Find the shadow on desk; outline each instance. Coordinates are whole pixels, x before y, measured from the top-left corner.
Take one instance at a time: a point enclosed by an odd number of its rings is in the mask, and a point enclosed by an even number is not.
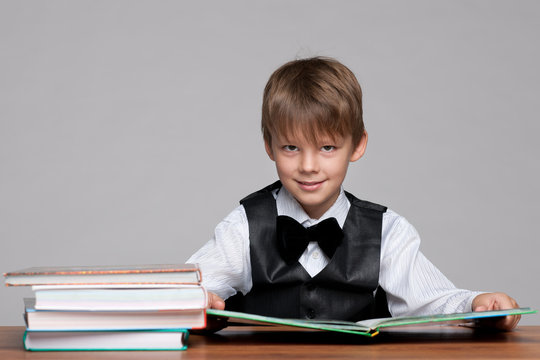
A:
[[[208,333],[203,335],[210,341],[214,343],[225,343],[236,342],[244,344],[302,344],[343,344],[370,345],[384,343],[415,343],[438,342],[444,341],[446,343],[457,342],[461,343],[485,341],[494,342],[504,342],[514,335],[519,329],[514,332],[502,332],[493,330],[452,326],[420,326],[402,327],[398,329],[387,329],[373,337],[359,335],[331,332],[298,330],[285,327],[272,327],[236,326],[227,328],[213,334]]]

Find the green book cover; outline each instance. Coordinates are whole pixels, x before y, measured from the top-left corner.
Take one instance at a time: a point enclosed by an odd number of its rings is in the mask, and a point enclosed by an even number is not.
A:
[[[229,324],[239,323],[244,324],[267,325],[279,325],[326,331],[330,331],[362,335],[371,337],[377,335],[382,328],[435,323],[455,323],[470,324],[482,318],[499,317],[514,315],[532,314],[538,312],[529,308],[517,308],[513,309],[475,312],[446,314],[440,314],[425,316],[414,316],[371,319],[355,322],[327,320],[312,320],[279,318],[224,310],[207,309],[207,315],[219,318],[226,318]]]
[[[38,331],[26,330],[23,337],[24,349],[31,351],[129,351],[152,350],[185,350],[187,347],[189,333],[187,329],[165,329],[161,330],[138,330],[116,331]]]

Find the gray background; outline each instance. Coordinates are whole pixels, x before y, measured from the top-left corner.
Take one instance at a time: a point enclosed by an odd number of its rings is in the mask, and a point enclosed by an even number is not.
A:
[[[211,236],[215,225],[236,206],[239,198],[277,179],[273,164],[265,154],[259,128],[261,93],[270,73],[284,62],[299,57],[322,55],[337,57],[355,72],[364,90],[365,120],[370,137],[366,156],[350,168],[345,187],[359,197],[387,205],[415,224],[423,239],[422,251],[460,288],[509,292],[522,305],[540,308],[538,226],[540,169],[538,160],[540,127],[537,114],[540,85],[540,1],[522,1],[91,1],[0,1],[0,272],[31,266],[155,263],[183,262]],[[22,297],[32,294],[29,289],[0,287],[0,324],[22,325]],[[527,316],[521,324],[540,324],[539,315]]]

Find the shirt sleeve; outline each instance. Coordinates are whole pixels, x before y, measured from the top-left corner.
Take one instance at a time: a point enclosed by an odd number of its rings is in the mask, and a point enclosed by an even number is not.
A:
[[[214,236],[200,249],[187,260],[188,263],[198,263],[200,267],[202,275],[202,284],[208,291],[213,292],[223,299],[226,299],[240,291],[244,294],[250,291],[252,286],[251,269],[249,249],[249,231],[246,213],[243,206],[239,206],[228,215],[224,220],[219,223],[215,229]]]
[[[389,309],[392,316],[411,316],[444,313],[470,312],[472,301],[481,292],[477,292],[456,288],[420,251],[420,238],[415,228],[403,218],[390,210],[384,215],[381,248],[381,263],[379,281],[382,288],[386,291]]]

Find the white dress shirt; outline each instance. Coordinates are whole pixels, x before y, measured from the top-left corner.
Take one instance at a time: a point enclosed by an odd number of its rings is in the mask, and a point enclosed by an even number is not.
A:
[[[388,209],[383,215],[381,245],[379,285],[386,291],[389,309],[392,316],[421,315],[443,313],[466,312],[471,311],[472,300],[480,293],[456,288],[419,250],[420,238],[413,226],[406,219]],[[249,226],[244,206],[239,206],[217,225],[213,238],[188,259],[187,263],[199,263],[203,276],[202,285],[225,300],[239,291],[246,295],[252,287],[252,279],[250,257]],[[288,215],[306,227],[314,225],[333,216],[343,228],[350,204],[342,188],[338,198],[329,210],[319,219],[311,219],[299,204],[283,186],[279,191],[274,191],[278,215]],[[330,261],[315,241],[311,242],[299,259],[300,263],[312,277],[319,273]]]

